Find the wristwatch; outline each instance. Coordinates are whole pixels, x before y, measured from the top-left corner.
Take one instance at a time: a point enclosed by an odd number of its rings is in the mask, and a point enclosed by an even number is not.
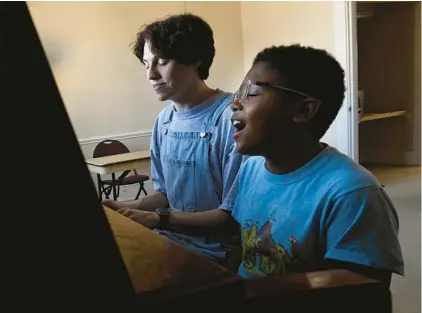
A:
[[[171,213],[171,208],[157,208],[156,211],[159,217],[159,221],[158,228],[161,229],[167,229],[169,225],[169,221]]]

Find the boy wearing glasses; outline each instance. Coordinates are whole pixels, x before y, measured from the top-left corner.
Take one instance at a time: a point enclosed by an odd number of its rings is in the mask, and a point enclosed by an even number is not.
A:
[[[237,151],[250,157],[242,164],[238,177],[238,195],[232,214],[223,219],[213,219],[212,212],[181,214],[173,213],[168,222],[169,229],[180,225],[204,225],[206,220],[215,220],[214,227],[240,225],[242,241],[242,259],[238,272],[244,278],[282,275],[287,273],[315,271],[325,269],[347,269],[365,276],[379,280],[389,286],[392,273],[404,275],[404,266],[398,236],[398,217],[394,206],[376,178],[349,158],[320,140],[336,117],[344,99],[344,73],[338,62],[325,51],[297,45],[266,48],[258,54],[237,93],[231,106],[233,111],[232,122],[236,130],[234,134]]]
[[[398,215],[388,196],[374,176],[339,151],[320,141],[338,113],[344,98],[344,72],[336,60],[324,51],[298,45],[267,48],[258,54],[236,95],[232,107],[234,112],[232,120],[236,130],[234,135],[238,152],[251,156],[242,166],[238,176],[239,182],[238,196],[232,215],[241,226],[243,255],[238,274],[246,278],[277,275],[296,272],[335,268],[347,269],[384,282],[389,286],[392,272],[403,275],[404,271],[401,250],[398,239]]]

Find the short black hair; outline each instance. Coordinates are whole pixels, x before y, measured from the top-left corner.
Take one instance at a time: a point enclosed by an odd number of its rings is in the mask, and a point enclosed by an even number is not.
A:
[[[265,63],[273,70],[280,75],[280,82],[286,87],[303,93],[323,101],[318,112],[310,122],[314,137],[321,139],[324,135],[336,117],[343,103],[345,91],[344,74],[344,70],[334,57],[326,51],[296,44],[285,46],[273,46],[265,49],[258,53],[254,60],[253,64],[261,62]]]
[[[204,80],[208,78],[209,74],[209,70],[213,62],[215,54],[214,39],[212,29],[208,23],[198,16],[188,13],[184,14],[172,15],[144,26],[138,34],[133,49],[134,54],[143,62],[143,50],[146,42],[150,43],[152,52],[161,58],[169,60],[174,60],[185,65],[193,65],[199,63],[198,70],[198,75],[200,79]]]

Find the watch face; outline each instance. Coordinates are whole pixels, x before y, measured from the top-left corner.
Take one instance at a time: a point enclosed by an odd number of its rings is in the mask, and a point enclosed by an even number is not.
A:
[[[169,215],[171,213],[171,209],[169,208],[159,208],[156,210],[158,214]]]

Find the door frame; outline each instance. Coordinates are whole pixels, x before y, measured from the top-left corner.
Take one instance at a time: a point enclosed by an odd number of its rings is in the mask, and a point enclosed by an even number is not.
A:
[[[342,66],[345,72],[345,87],[346,85],[345,99],[336,119],[336,137],[337,147],[340,151],[353,159],[354,161],[359,162],[359,124],[358,101],[358,65],[357,42],[357,24],[356,1],[337,1],[333,3],[334,7],[333,11],[334,25],[334,55]]]

